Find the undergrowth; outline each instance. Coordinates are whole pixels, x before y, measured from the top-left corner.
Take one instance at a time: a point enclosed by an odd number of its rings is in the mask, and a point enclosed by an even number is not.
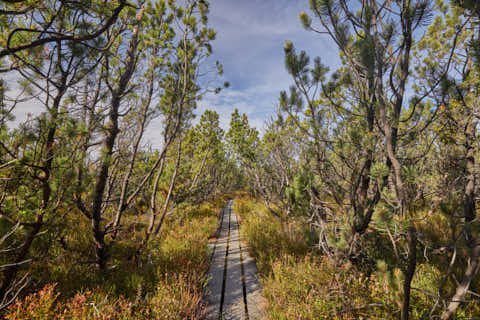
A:
[[[204,306],[202,294],[205,287],[209,261],[208,239],[215,233],[218,223],[218,211],[225,203],[225,196],[203,204],[199,207],[185,207],[169,216],[161,235],[152,241],[141,252],[140,256],[133,258],[138,243],[120,238],[118,243],[111,252],[112,262],[107,271],[102,274],[89,263],[71,263],[74,259],[87,260],[82,254],[89,244],[87,236],[77,247],[66,250],[71,243],[79,243],[82,232],[74,232],[76,239],[65,237],[64,242],[65,248],[53,248],[52,255],[62,253],[59,259],[36,264],[32,276],[43,289],[37,291],[33,290],[10,306],[4,315],[6,319],[39,319],[46,320],[60,319],[201,319],[204,312]],[[140,237],[145,225],[141,222],[127,232],[135,232]],[[82,224],[80,219],[77,228],[87,228],[89,224]]]
[[[300,219],[292,219],[282,225],[279,219],[270,214],[263,204],[256,201],[245,193],[238,195],[234,204],[234,209],[241,217],[241,233],[248,243],[251,253],[256,259],[264,294],[267,301],[267,313],[268,319],[373,319],[399,319],[401,306],[403,275],[400,269],[391,267],[389,260],[392,255],[386,244],[381,244],[377,235],[377,245],[382,247],[375,257],[378,263],[371,268],[362,268],[347,261],[336,261],[332,258],[322,255],[320,251],[315,249],[316,239],[309,226]],[[411,301],[411,319],[430,319],[437,317],[442,308],[437,308],[433,314],[429,314],[437,300],[431,294],[437,292],[441,274],[436,264],[420,258],[412,284]],[[480,314],[480,307],[476,304],[467,304],[457,315],[457,319],[472,319]]]

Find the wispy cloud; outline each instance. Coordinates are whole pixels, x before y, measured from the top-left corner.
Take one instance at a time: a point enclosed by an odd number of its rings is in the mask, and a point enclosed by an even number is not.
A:
[[[218,33],[217,39],[214,43],[214,58],[219,60],[224,65],[225,77],[231,84],[230,88],[221,92],[218,96],[209,95],[200,104],[198,112],[202,113],[206,108],[216,110],[220,115],[222,126],[226,128],[233,110],[237,108],[248,116],[251,123],[262,131],[264,121],[273,115],[280,91],[288,88],[292,83],[292,79],[285,70],[284,63],[283,45],[286,40],[293,41],[298,50],[304,50],[312,56],[320,56],[326,64],[335,67],[339,62],[333,45],[327,38],[304,30],[298,18],[299,11],[308,10],[308,1],[304,0],[248,0],[244,1],[228,0],[212,0],[210,24]]]

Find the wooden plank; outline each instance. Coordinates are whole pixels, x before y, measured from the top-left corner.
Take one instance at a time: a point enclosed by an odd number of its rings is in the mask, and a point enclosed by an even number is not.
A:
[[[258,280],[258,272],[255,261],[250,255],[248,251],[248,247],[240,238],[240,244],[241,248],[244,277],[245,294],[246,294],[247,311],[249,320],[258,320],[266,318],[266,315],[264,311],[266,302],[262,294],[262,290],[260,284]],[[232,211],[232,217],[237,215]]]
[[[238,218],[231,208],[233,202],[231,199],[227,204],[226,208],[221,211],[221,218],[217,241],[215,245],[209,272],[209,276],[210,280],[207,286],[207,302],[208,302],[206,319],[211,320],[244,320],[242,319],[256,320],[265,319],[265,314],[264,310],[265,304],[265,300],[261,293],[261,288],[257,278],[257,271],[254,260],[249,254],[246,246],[242,246],[239,231]]]
[[[236,214],[230,214],[230,236],[228,250],[227,267],[223,308],[222,311],[222,320],[241,320],[246,319],[246,310],[244,302],[244,297],[242,275],[242,265],[240,247],[240,243],[237,219]],[[230,201],[228,209],[231,213],[231,203]]]
[[[229,212],[225,209],[223,209],[221,223],[218,234],[218,238],[214,250],[209,272],[209,282],[206,291],[207,302],[206,315],[206,319],[211,320],[218,320],[220,316],[220,308],[222,296],[222,291],[225,262],[227,249],[229,226]]]
[[[244,277],[246,294],[247,306],[249,320],[257,320],[264,319],[266,316],[264,310],[266,302],[262,294],[261,288],[260,284],[258,280],[258,275],[255,260],[249,255],[247,247],[242,247],[242,254],[244,270]]]

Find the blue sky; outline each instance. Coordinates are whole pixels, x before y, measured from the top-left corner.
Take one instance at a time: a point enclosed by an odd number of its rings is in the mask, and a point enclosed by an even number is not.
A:
[[[311,56],[320,56],[325,64],[333,68],[337,65],[339,61],[336,48],[326,35],[321,35],[306,31],[302,26],[298,17],[300,11],[308,11],[308,0],[210,0],[210,26],[217,31],[217,39],[213,42],[214,59],[219,60],[224,66],[224,79],[230,82],[230,88],[223,90],[219,95],[208,95],[200,103],[198,114],[207,109],[212,109],[220,114],[222,126],[227,128],[231,113],[237,108],[248,116],[251,124],[262,130],[264,121],[274,113],[280,90],[288,89],[292,81],[285,69],[284,62],[283,46],[285,41],[289,40],[293,42],[298,51],[305,50]]]

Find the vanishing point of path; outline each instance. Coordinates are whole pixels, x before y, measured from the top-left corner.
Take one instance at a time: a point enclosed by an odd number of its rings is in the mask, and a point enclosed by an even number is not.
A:
[[[229,200],[227,204],[226,208],[222,209],[220,215],[220,222],[217,240],[215,244],[209,273],[210,280],[207,289],[207,299],[208,303],[207,314],[207,320],[261,320],[264,316],[263,308],[264,306],[264,300],[261,294],[261,289],[257,277],[257,271],[254,260],[248,253],[248,249],[240,240],[237,216],[232,209],[233,200]]]

